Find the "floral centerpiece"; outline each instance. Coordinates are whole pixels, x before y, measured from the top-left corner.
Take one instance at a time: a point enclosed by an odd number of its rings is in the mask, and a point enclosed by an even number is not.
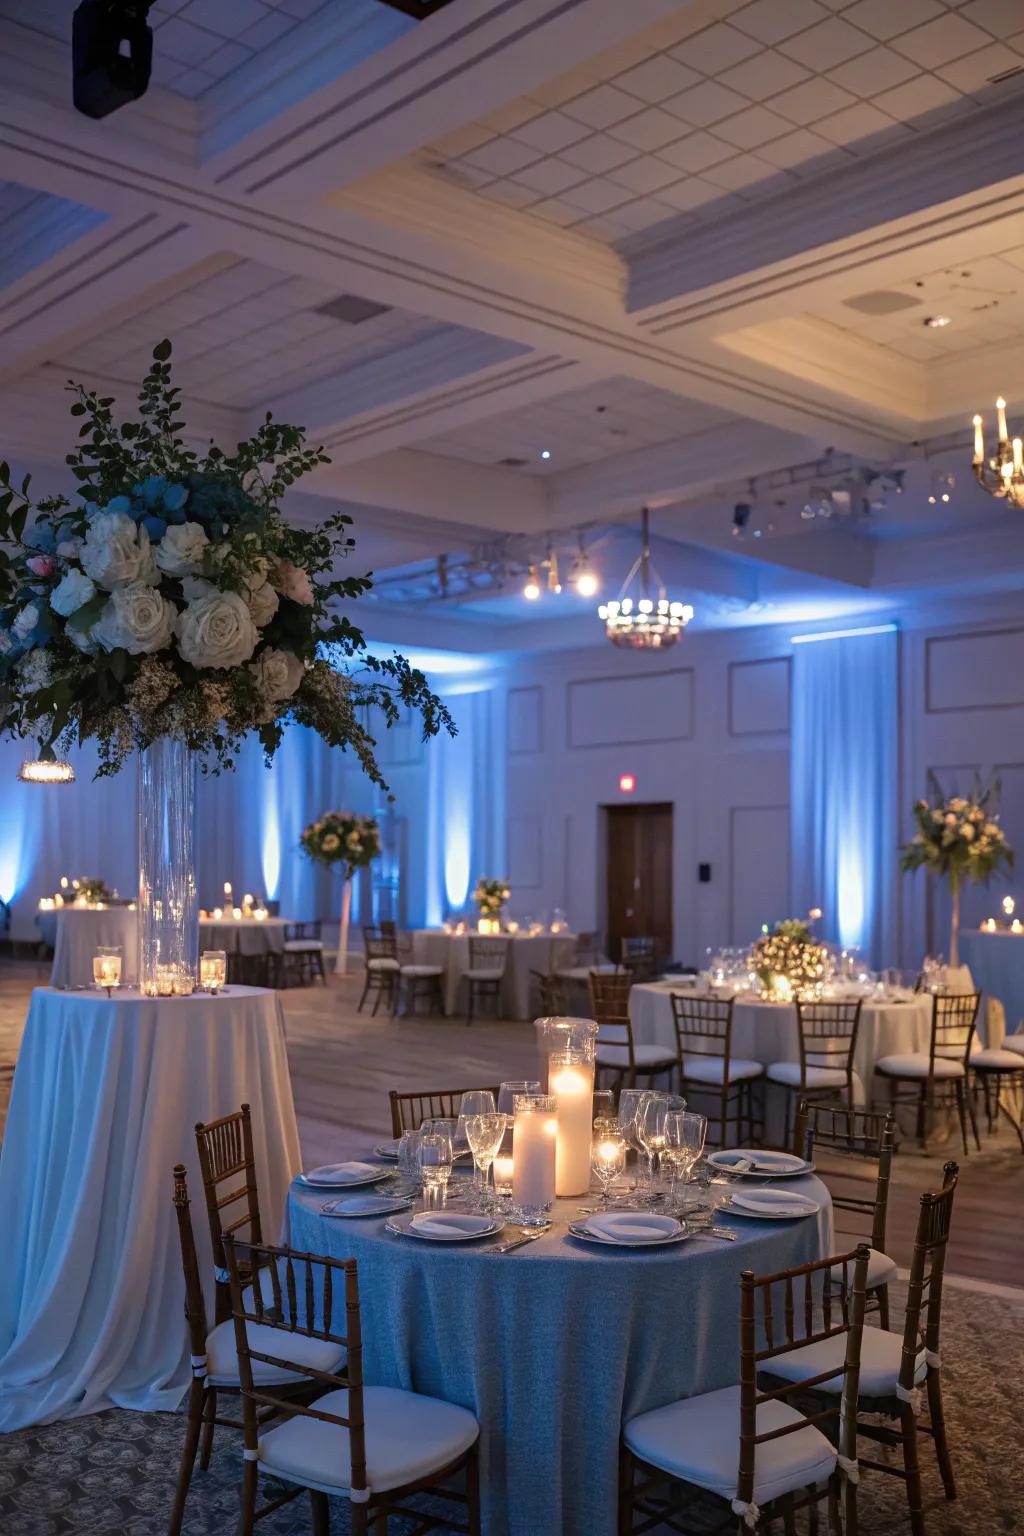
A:
[[[305,828],[300,839],[300,846],[309,858],[330,868],[343,864],[345,881],[339,939],[335,965],[336,974],[345,974],[347,967],[348,935],[351,904],[351,881],[356,871],[369,865],[381,852],[380,828],[375,818],[342,811],[329,811]]]
[[[109,903],[115,899],[114,894],[102,879],[95,877],[81,877],[77,883],[76,898],[81,898],[88,903]]]
[[[343,607],[371,587],[368,577],[336,574],[353,545],[347,516],[337,512],[312,529],[290,525],[279,504],[297,479],[327,461],[321,449],[307,446],[303,429],[266,420],[229,454],[212,444],[200,453],[186,443],[165,340],[155,350],[133,420],[115,421],[112,400],[73,383],[71,414],[80,420],[78,448],[66,457],[80,497],[52,496],[32,502],[27,477],[19,483],[0,465],[0,732],[36,738],[43,759],[92,738],[98,747],[101,774],[112,774],[140,751],[140,972],[145,986],[159,958],[194,980],[198,931],[191,840],[195,760],[214,772],[232,767],[244,736],[256,732],[269,763],[290,720],[312,727],[330,746],[353,750],[369,777],[384,788],[363,706],[376,705],[390,726],[404,708],[420,712],[425,736],[453,725],[423,676],[398,655],[384,661],[369,654]],[[161,860],[166,846],[180,853],[179,859]]]
[[[482,917],[492,919],[497,918],[503,906],[510,899],[510,889],[505,881],[491,878],[480,878],[472,894],[472,899]]]
[[[753,945],[748,956],[750,968],[756,975],[764,998],[775,1000],[794,998],[804,1000],[818,997],[831,972],[831,962],[828,947],[815,938],[808,922],[796,918],[778,922],[770,933],[764,933]]]
[[[986,882],[1002,864],[1009,870],[1014,864],[1014,855],[1000,826],[994,807],[998,800],[999,784],[994,780],[986,787],[977,784],[969,796],[945,796],[933,774],[929,779],[933,799],[918,799],[913,809],[916,831],[910,843],[901,850],[901,869],[906,872],[921,868],[949,882],[951,901],[950,966],[958,966],[959,912],[960,889],[964,883]]]

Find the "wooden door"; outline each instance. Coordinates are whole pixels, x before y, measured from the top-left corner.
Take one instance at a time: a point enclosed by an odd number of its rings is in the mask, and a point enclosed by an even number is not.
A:
[[[659,957],[671,957],[673,950],[672,876],[673,808],[671,803],[606,807],[607,827],[606,867],[607,873],[607,928],[613,955],[618,953],[617,940],[625,937],[654,936]]]

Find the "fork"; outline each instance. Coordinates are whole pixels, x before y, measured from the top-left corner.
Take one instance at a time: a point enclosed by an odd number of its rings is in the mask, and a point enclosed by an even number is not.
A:
[[[517,1237],[488,1249],[489,1253],[500,1256],[536,1241],[543,1235],[547,1228],[529,1232],[524,1231]]]

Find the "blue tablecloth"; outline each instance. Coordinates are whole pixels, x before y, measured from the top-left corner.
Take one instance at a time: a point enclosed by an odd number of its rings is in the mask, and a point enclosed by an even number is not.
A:
[[[988,933],[975,930],[961,933],[959,940],[960,959],[969,966],[975,987],[987,996],[999,1000],[1005,1008],[1007,1034],[1016,1033],[1024,1019],[1024,936],[1007,932]]]
[[[488,1536],[615,1536],[618,1442],[622,1419],[666,1403],[736,1382],[739,1368],[739,1275],[746,1267],[765,1274],[822,1256],[832,1245],[831,1203],[825,1186],[811,1175],[788,1185],[821,1200],[818,1220],[771,1222],[728,1218],[742,1236],[735,1244],[699,1238],[662,1250],[606,1250],[574,1240],[564,1229],[580,1202],[558,1202],[554,1228],[533,1245],[503,1257],[490,1256],[482,1244],[444,1246],[387,1234],[382,1219],[340,1220],[319,1216],[324,1194],[293,1187],[289,1199],[290,1241],[298,1249],[358,1260],[366,1381],[434,1395],[473,1410],[481,1425],[483,1527]]]

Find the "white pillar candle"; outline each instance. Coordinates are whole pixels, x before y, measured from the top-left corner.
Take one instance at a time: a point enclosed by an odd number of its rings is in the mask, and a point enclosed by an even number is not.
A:
[[[512,1155],[503,1155],[495,1158],[493,1165],[493,1172],[494,1188],[497,1193],[510,1193],[513,1187],[514,1175],[514,1161]]]
[[[557,1126],[557,1102],[552,1096],[517,1096],[515,1102],[513,1165],[513,1198],[517,1204],[535,1209],[549,1206],[555,1198]]]
[[[571,1197],[585,1194],[589,1188],[591,1169],[592,1109],[595,1072],[594,1063],[570,1056],[564,1057],[553,1055],[549,1062],[549,1091],[557,1098],[556,1193],[557,1197]]]

